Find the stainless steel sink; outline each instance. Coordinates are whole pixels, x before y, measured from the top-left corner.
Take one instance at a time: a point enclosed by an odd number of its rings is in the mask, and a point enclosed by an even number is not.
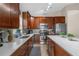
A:
[[[29,36],[30,35],[26,35],[18,37],[21,39],[28,38]]]

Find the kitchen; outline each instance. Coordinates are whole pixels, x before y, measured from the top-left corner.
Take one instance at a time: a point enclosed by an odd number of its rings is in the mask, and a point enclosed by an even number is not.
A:
[[[78,21],[79,15],[78,17],[79,13],[79,4],[77,3],[0,3],[0,56],[79,56],[78,49],[79,42],[78,42],[79,40],[78,25],[79,23],[78,24],[79,19]]]

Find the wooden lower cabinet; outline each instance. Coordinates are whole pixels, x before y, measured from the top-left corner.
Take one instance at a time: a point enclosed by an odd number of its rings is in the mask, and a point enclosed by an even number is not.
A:
[[[54,55],[57,56],[69,56],[71,55],[67,52],[61,47],[57,44],[55,42],[54,51],[55,52]]]
[[[35,34],[34,44],[35,43],[36,44],[40,44],[40,34]]]
[[[26,42],[14,52],[11,56],[29,56],[29,54],[32,48],[32,38],[31,38]]]
[[[54,45],[53,41],[50,41],[52,40],[48,38],[47,43],[48,47],[47,52],[48,50],[48,55],[50,56],[54,56]]]
[[[47,49],[49,57],[50,56],[72,56],[70,54],[57,44],[54,42],[53,43],[53,39],[52,41],[49,37],[47,40],[48,49]]]

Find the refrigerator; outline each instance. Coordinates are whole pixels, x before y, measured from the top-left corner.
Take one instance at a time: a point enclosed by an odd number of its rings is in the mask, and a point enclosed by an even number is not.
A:
[[[66,35],[67,31],[67,27],[65,23],[57,23],[55,26],[55,34],[61,34],[59,33],[64,32]]]

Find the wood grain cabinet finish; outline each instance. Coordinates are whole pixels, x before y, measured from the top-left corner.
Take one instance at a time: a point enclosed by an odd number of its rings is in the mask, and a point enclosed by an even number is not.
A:
[[[10,19],[10,5],[6,3],[7,4],[4,4],[0,3],[0,28],[6,28],[11,26]]]
[[[23,22],[23,28],[27,28],[30,29],[32,23],[31,22],[31,16],[29,12],[28,11],[26,12],[22,12]]]
[[[28,51],[27,47],[28,49],[28,42],[25,43],[14,52],[11,56],[21,56],[28,55],[27,49]]]
[[[30,29],[36,29],[37,27],[36,20],[34,19],[36,18],[30,20]],[[38,21],[38,20],[37,19],[37,21]]]
[[[35,43],[36,44],[40,44],[40,34],[35,34],[34,44]]]
[[[40,25],[40,23],[47,23],[48,25],[48,27],[49,29],[53,27],[53,18],[51,17],[47,17],[39,16],[35,16],[37,17],[33,17],[35,18],[31,20],[31,29],[38,29]]]
[[[19,8],[19,4],[17,3],[10,3],[10,14],[11,26],[13,28],[19,28],[19,15],[20,13]]]
[[[65,23],[65,16],[58,16],[54,17],[54,24],[59,23]]]
[[[48,25],[48,29],[52,29],[54,26],[54,18],[52,17],[46,17],[46,21]]]
[[[30,24],[30,28],[33,29],[38,29],[40,24],[40,23],[44,23],[48,24],[48,28],[51,29],[55,26],[56,23],[65,23],[65,17],[63,16],[59,16],[49,17],[37,16],[36,17],[32,17],[35,19],[31,19]]]
[[[11,56],[29,56],[30,53],[32,48],[32,38],[30,38],[30,39],[17,49]]]
[[[70,54],[57,44],[55,42],[54,51],[55,52],[54,55],[57,56],[72,56]]]
[[[54,42],[53,43],[53,39],[52,41],[49,37],[47,40],[48,46],[48,51],[47,49],[49,56],[71,56],[71,54],[70,54],[57,44]]]
[[[50,39],[48,37],[47,42],[48,47],[47,51],[49,56],[54,56],[54,42]]]
[[[5,4],[0,3],[0,28],[19,28],[19,4],[17,3],[3,3]]]
[[[40,18],[36,17],[35,16],[33,21],[32,19],[32,23],[30,24],[32,24],[32,28],[30,29],[38,29],[40,24]]]

